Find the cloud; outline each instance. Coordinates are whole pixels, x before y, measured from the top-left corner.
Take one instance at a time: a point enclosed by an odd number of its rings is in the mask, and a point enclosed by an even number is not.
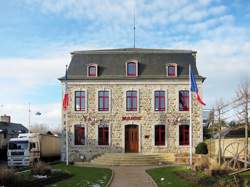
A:
[[[62,20],[66,20],[73,24],[82,23],[80,27],[72,27],[73,29],[67,32],[67,35],[62,35],[60,41],[46,40],[46,45],[41,53],[46,54],[46,56],[26,59],[18,59],[14,58],[6,59],[0,59],[1,68],[0,71],[0,82],[5,88],[0,94],[1,98],[6,99],[5,105],[9,107],[10,112],[12,107],[18,111],[25,110],[27,103],[25,96],[27,96],[27,91],[34,90],[35,93],[39,87],[51,85],[52,87],[58,84],[57,78],[63,75],[64,71],[64,65],[69,62],[70,58],[69,52],[73,50],[79,50],[101,48],[113,48],[130,47],[133,43],[133,8],[135,3],[136,9],[136,47],[193,49],[198,51],[197,58],[197,63],[200,74],[207,77],[204,86],[204,95],[209,107],[214,103],[217,98],[223,97],[228,100],[234,95],[234,91],[242,77],[249,77],[250,49],[249,28],[239,22],[240,18],[230,9],[230,5],[218,0],[200,0],[195,2],[186,0],[156,0],[152,1],[142,0],[133,1],[111,0],[105,0],[101,1],[97,0],[88,1],[82,0],[26,0],[18,2],[35,11],[42,12],[45,18],[49,15],[57,16]],[[44,108],[47,122],[54,121],[60,123],[59,113],[56,109],[57,101],[51,105],[45,102],[44,107],[37,103],[37,108]],[[24,111],[21,117],[16,119],[24,121],[26,114]],[[19,100],[19,105],[13,102]],[[65,23],[65,27],[69,26]]]
[[[37,124],[41,124],[45,125],[48,129],[53,129],[57,128],[60,124],[61,110],[61,103],[51,103],[47,104],[31,104],[30,110],[31,108],[30,117],[30,122],[31,126]],[[28,129],[29,125],[29,107],[28,103],[26,104],[7,104],[3,105],[1,113],[2,112],[3,113],[11,116],[11,121],[13,122],[20,123],[27,127]],[[41,112],[40,116],[35,115],[36,112]]]

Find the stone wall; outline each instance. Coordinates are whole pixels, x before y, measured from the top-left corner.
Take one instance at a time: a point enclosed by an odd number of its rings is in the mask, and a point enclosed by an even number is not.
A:
[[[65,136],[65,124],[68,124],[69,140],[69,160],[77,160],[82,156],[87,159],[89,159],[96,155],[106,152],[124,152],[125,148],[125,134],[124,136],[125,125],[130,124],[134,124],[139,125],[139,152],[144,153],[173,152],[177,153],[182,152],[187,152],[190,148],[187,146],[179,146],[179,132],[178,128],[180,124],[189,124],[189,112],[178,112],[178,96],[179,90],[189,90],[188,81],[177,81],[173,82],[167,82],[153,83],[147,82],[134,84],[121,82],[112,83],[106,82],[94,82],[79,83],[73,82],[68,84],[68,90],[70,94],[70,105],[66,113],[63,113],[64,135]],[[202,141],[202,120],[201,115],[202,109],[195,99],[193,99],[193,139],[194,147],[200,142]],[[97,92],[104,89],[111,91],[111,112],[97,112]],[[139,91],[139,112],[125,112],[125,92],[132,89]],[[109,124],[111,134],[110,135],[110,146],[97,146],[97,128],[101,121]],[[87,111],[79,112],[74,111],[74,92],[78,90],[83,90],[87,91],[88,98],[87,105]],[[166,94],[166,111],[162,112],[155,112],[153,106],[154,98],[152,93],[156,90],[165,90]],[[154,125],[159,124],[166,124],[166,146],[154,146]],[[87,145],[78,146],[74,145],[74,125],[78,125],[80,124],[84,125],[87,132]],[[139,120],[122,120],[123,116],[128,117],[136,116],[142,118]],[[65,137],[64,139],[62,150],[62,159],[65,159]],[[201,91],[201,81],[198,85]]]

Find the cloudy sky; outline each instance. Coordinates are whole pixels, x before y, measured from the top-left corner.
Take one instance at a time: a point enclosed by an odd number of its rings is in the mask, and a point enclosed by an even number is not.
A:
[[[66,0],[9,0],[1,3],[0,10],[0,83],[1,87],[0,98],[0,113],[10,114],[14,122],[20,122],[27,125],[28,121],[28,103],[31,103],[31,123],[44,123],[54,127],[60,125],[60,111],[61,91],[60,82],[56,79],[64,74],[65,65],[69,63],[71,51],[76,50],[107,48],[118,48],[133,47],[133,10],[135,5],[136,19],[136,47],[149,48],[160,48],[191,49],[197,51],[197,62],[200,74],[208,78],[204,84],[204,99],[207,104],[206,108],[210,108],[214,104],[215,100],[222,97],[227,101],[232,98],[239,82],[243,79],[249,78],[250,70],[250,0],[244,0],[156,0],[152,1],[148,0]],[[41,112],[42,116],[34,116],[37,111]]]

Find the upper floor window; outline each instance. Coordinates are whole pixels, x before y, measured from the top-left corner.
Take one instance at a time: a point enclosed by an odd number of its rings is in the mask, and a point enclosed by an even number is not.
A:
[[[86,92],[84,91],[75,91],[75,111],[85,111],[86,107]]]
[[[130,61],[132,62],[127,62],[126,65],[127,67],[126,68],[127,76],[133,76],[131,77],[136,76],[138,75],[138,66],[137,68],[138,65],[137,61]]]
[[[98,91],[98,111],[109,111],[109,91]]]
[[[167,65],[167,76],[173,77],[177,76],[177,64],[171,64]]]
[[[165,125],[155,125],[155,145],[158,146],[164,146],[165,144]]]
[[[88,67],[87,72],[89,77],[97,77],[97,64],[92,64],[88,65]]]
[[[75,125],[74,134],[75,134],[74,139],[75,145],[85,145],[85,127],[83,127],[80,125]]]
[[[98,145],[109,145],[109,126],[106,124],[102,124],[98,126]]]
[[[137,111],[137,91],[127,91],[126,94],[126,111]]]
[[[165,111],[165,91],[155,91],[154,94],[154,102],[155,100],[154,107],[155,111]]]
[[[180,92],[179,90],[179,111],[189,111],[189,91],[185,90],[181,90]]]
[[[180,125],[179,128],[179,145],[189,145],[189,125]]]

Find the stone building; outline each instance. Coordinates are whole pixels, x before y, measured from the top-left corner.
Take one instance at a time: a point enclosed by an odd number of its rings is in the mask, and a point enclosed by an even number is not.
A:
[[[196,52],[189,50],[142,49],[138,48],[127,48],[121,49],[78,51],[72,52],[72,58],[67,73],[67,85],[69,97],[69,106],[67,110],[62,112],[62,120],[65,137],[66,123],[69,136],[69,160],[72,161],[81,158],[90,159],[94,156],[109,152],[120,153],[134,152],[137,153],[164,153],[169,152],[173,153],[188,152],[189,146],[189,63],[196,77],[199,90],[201,93],[204,79],[198,72],[196,65]],[[193,106],[192,114],[193,118],[193,149],[199,142],[203,141],[202,116],[202,107],[194,98],[192,102]],[[65,158],[65,138],[62,150],[62,158]],[[60,80],[64,89],[65,80],[63,76]]]
[[[0,160],[6,160],[7,158],[7,145],[10,138],[14,138],[18,136],[19,133],[27,133],[28,131],[28,129],[21,124],[17,123],[12,123],[11,121],[11,117],[7,115],[2,115],[4,116],[0,116]]]

